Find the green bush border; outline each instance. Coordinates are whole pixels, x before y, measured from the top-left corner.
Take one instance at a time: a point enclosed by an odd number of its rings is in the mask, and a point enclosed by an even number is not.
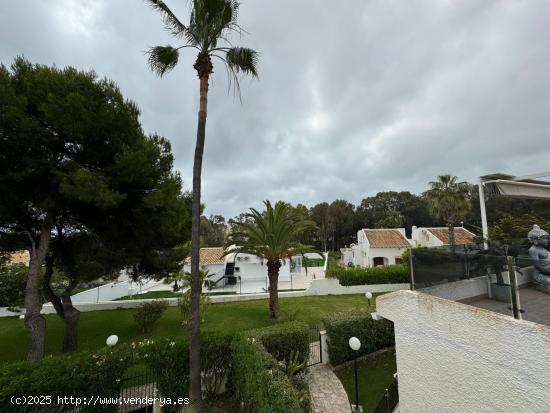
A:
[[[393,323],[388,320],[373,320],[371,316],[367,311],[362,310],[360,311],[334,313],[323,319],[328,336],[328,350],[331,364],[338,365],[347,361],[352,360],[356,356],[361,356],[372,353],[383,348],[394,346],[395,344]],[[355,352],[349,348],[349,339],[355,335],[361,342],[361,347],[359,351]]]
[[[326,274],[326,278],[337,278],[342,286],[366,285],[379,284],[385,284],[408,283],[410,280],[408,265],[402,264],[391,265],[367,268],[358,267],[352,268],[346,268],[340,267],[327,269]]]
[[[241,334],[233,340],[233,372],[232,379],[236,398],[239,404],[239,411],[244,411],[264,413],[297,413],[310,412],[309,393],[300,392],[294,388],[285,371],[289,356],[291,351],[299,351],[302,357],[309,357],[309,331],[306,324],[297,322],[278,325]]]

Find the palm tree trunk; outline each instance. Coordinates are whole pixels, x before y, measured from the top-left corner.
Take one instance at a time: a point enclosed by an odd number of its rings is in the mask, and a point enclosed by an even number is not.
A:
[[[454,229],[454,225],[451,223],[452,224],[448,224],[449,237],[449,241],[451,253],[454,253],[455,251],[455,242]]]
[[[27,355],[27,360],[31,361],[35,361],[43,358],[44,354],[45,331],[46,325],[44,317],[40,313],[43,305],[40,290],[42,282],[42,266],[48,253],[51,236],[52,225],[49,216],[46,216],[45,222],[42,226],[38,246],[35,243],[31,236],[32,247],[30,250],[29,272],[25,292],[25,319],[24,324],[27,331],[29,333],[31,342],[29,351]]]
[[[200,102],[198,118],[197,138],[194,158],[193,175],[192,216],[191,243],[191,274],[190,287],[191,291],[190,320],[190,398],[199,411],[201,407],[201,368],[200,345],[200,325],[201,321],[200,308],[201,284],[199,270],[200,236],[201,192],[201,181],[202,161],[204,149],[207,112],[208,76],[204,76],[200,78]]]
[[[268,261],[267,266],[269,282],[269,296],[270,300],[269,304],[270,318],[274,319],[278,319],[280,311],[279,312],[278,291],[278,283],[279,271],[281,264],[279,260],[274,261]]]

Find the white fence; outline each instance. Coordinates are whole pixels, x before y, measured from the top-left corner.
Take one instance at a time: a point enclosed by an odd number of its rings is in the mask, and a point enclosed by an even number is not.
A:
[[[81,292],[71,296],[73,303],[96,303],[114,300],[121,297],[138,294],[143,290],[148,290],[163,283],[162,281],[154,280],[149,280],[142,283],[138,283],[127,281],[106,284],[92,289]]]

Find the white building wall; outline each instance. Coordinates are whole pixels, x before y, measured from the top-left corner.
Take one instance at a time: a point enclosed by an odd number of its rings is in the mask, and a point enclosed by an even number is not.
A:
[[[526,321],[515,320],[511,317],[414,291],[400,291],[377,297],[377,313],[383,317],[393,321],[395,325],[396,351],[399,386],[399,409],[400,413],[435,412],[548,412],[550,408],[550,353],[548,349],[550,342],[550,327]]]
[[[394,247],[396,248],[369,248],[367,255],[368,266],[373,268],[374,264],[373,259],[376,257],[382,257],[386,259],[384,265],[392,265],[396,264],[396,258],[401,258],[402,253],[407,249],[405,248],[400,248]]]
[[[412,229],[411,238],[413,243],[413,247],[435,247],[444,246],[443,242],[436,237],[430,232],[426,228],[413,226]]]

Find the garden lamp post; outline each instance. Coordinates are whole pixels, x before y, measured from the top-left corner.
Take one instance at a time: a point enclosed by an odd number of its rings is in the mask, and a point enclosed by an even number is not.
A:
[[[359,404],[358,391],[358,383],[357,360],[357,353],[361,346],[360,340],[356,337],[351,337],[349,340],[349,344],[350,348],[354,351],[354,362],[355,384],[355,391],[356,401],[355,405],[352,405],[352,412],[357,413],[362,412],[362,408]]]
[[[369,308],[371,304],[370,301],[372,298],[372,293],[369,291],[368,290],[365,294],[365,296],[368,302]]]

